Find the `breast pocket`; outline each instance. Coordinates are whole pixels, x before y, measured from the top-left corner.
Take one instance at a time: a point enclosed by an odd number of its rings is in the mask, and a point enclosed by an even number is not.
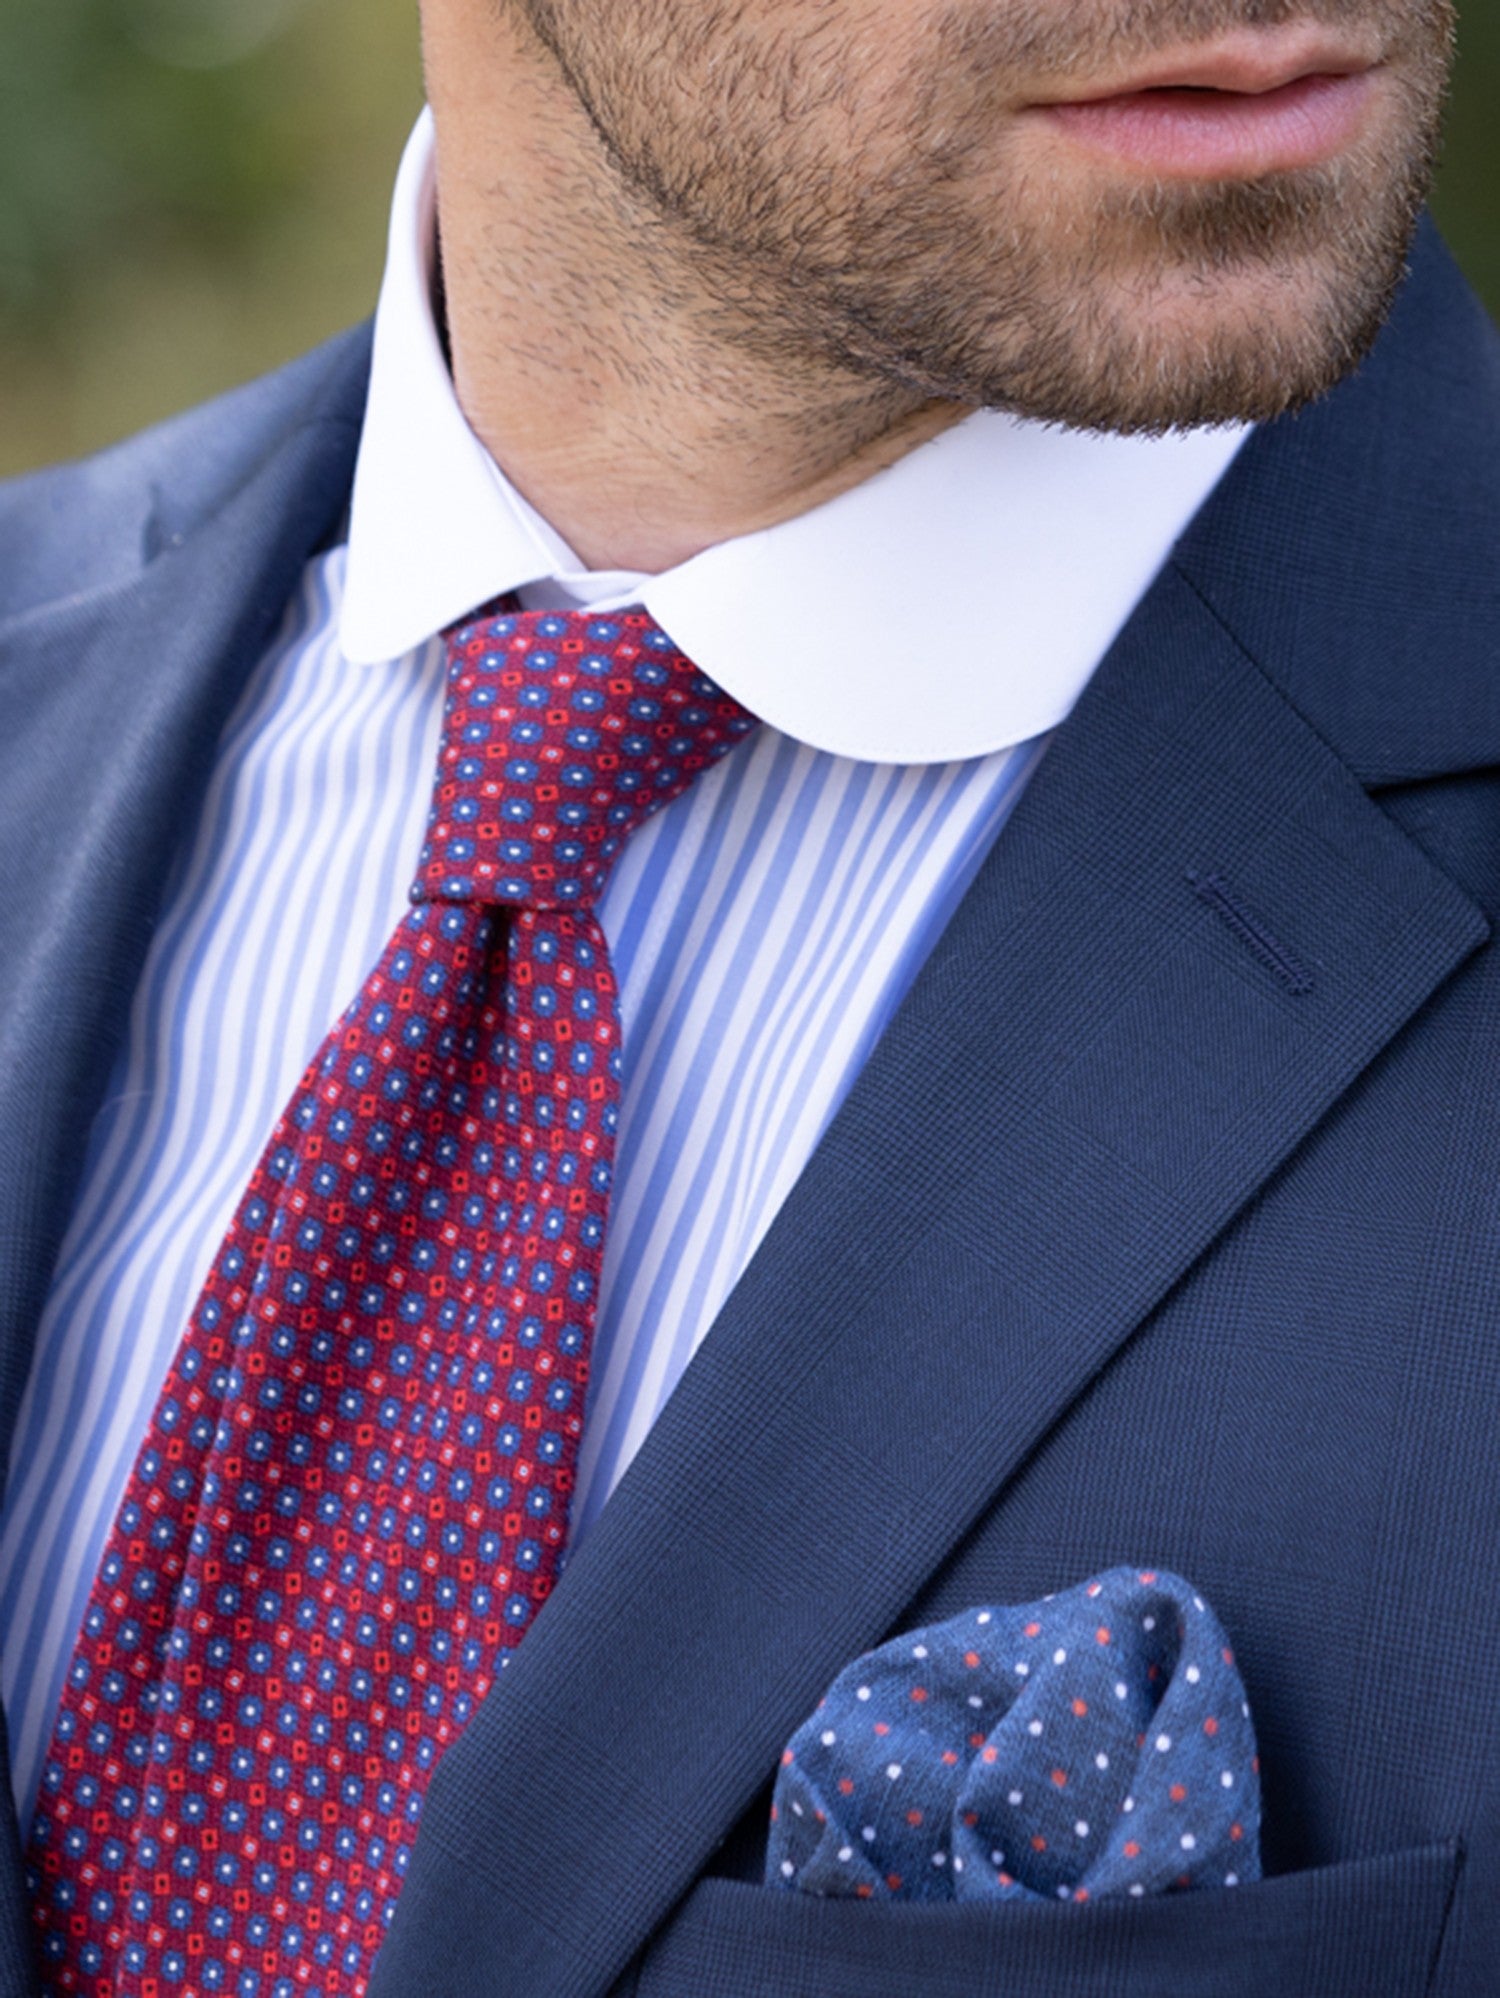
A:
[[[704,1881],[693,1891],[642,1962],[635,1998],[1419,1998],[1428,1990],[1462,1859],[1455,1842],[1285,1875],[1248,1886],[1086,1906],[941,1906],[826,1900],[723,1880]]]

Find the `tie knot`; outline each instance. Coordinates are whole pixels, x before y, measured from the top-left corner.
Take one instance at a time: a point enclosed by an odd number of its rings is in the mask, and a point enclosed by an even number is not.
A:
[[[413,899],[518,904],[547,909],[586,906],[602,892],[612,860],[632,831],[754,727],[754,718],[702,674],[643,610],[601,615],[588,612],[513,613],[481,617],[448,633],[449,686],[432,812]]]

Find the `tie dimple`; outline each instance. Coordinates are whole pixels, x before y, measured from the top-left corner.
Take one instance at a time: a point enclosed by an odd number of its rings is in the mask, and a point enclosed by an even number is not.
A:
[[[94,1993],[360,1993],[394,1905],[427,1781],[555,1583],[582,1420],[617,1125],[620,1044],[615,982],[593,905],[627,834],[754,725],[641,613],[484,616],[449,636],[450,692],[428,839],[409,911],[352,1004],[314,1058],[243,1195],[158,1401],[99,1566],[46,1760],[29,1853],[43,1980],[50,1990]]]

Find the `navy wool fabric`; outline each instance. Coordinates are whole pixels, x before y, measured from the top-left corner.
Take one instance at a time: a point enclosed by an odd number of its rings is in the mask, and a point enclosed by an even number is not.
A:
[[[1064,1593],[1022,1606],[980,1608],[895,1639],[845,1670],[784,1752],[776,1786],[766,1883],[819,1895],[938,1901],[1087,1900],[1258,1880],[1259,1779],[1250,1711],[1225,1632],[1201,1596],[1179,1576],[1118,1568]]]

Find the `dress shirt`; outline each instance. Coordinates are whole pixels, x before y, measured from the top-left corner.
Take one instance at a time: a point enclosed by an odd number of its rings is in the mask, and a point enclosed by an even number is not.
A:
[[[0,1536],[0,1673],[24,1824],[91,1579],[159,1388],[241,1190],[303,1068],[396,925],[421,845],[443,701],[443,628],[509,589],[530,606],[643,602],[680,645],[766,724],[630,841],[598,909],[619,977],[626,1059],[615,1184],[573,1534],[586,1532],[742,1271],[1004,822],[1044,747],[1171,546],[1240,446],[1241,433],[1219,431],[1151,442],[1087,437],[978,413],[844,496],[785,524],[720,545],[657,577],[590,573],[507,479],[461,416],[431,310],[435,246],[432,138],[425,113],[400,169],[347,542],[316,556],[224,733],[204,806],[167,888],[115,1075],[91,1132],[81,1191],[37,1337]]]

